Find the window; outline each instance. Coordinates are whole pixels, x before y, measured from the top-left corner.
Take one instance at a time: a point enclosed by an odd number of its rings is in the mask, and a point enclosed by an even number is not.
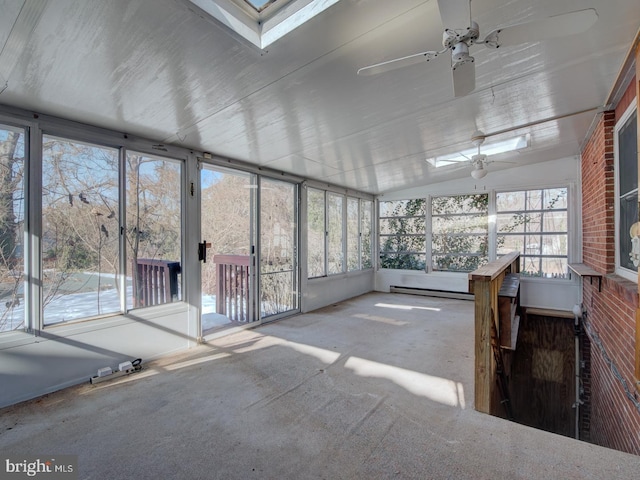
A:
[[[42,136],[42,157],[32,158],[31,172],[41,172],[40,178],[32,178],[30,198],[39,198],[37,203],[29,205],[26,197],[25,130],[0,125],[0,328],[0,332],[13,331],[30,327],[38,329],[76,320],[86,320],[125,312],[129,308],[169,303],[181,299],[182,210],[182,162],[132,153],[122,156],[123,149],[90,143],[47,133]],[[31,208],[38,221],[25,236],[25,219]],[[41,279],[26,290],[24,271],[29,271]],[[25,298],[25,291],[34,293],[30,300]],[[25,258],[33,258],[33,263],[25,264]],[[26,305],[34,309],[26,316]],[[24,240],[33,239],[33,243],[23,245]],[[126,224],[121,216],[126,210]]]
[[[347,197],[347,271],[360,270],[360,247],[359,202],[358,198]]]
[[[364,269],[372,268],[372,236],[373,232],[372,227],[372,208],[373,202],[366,200],[361,200],[360,219],[360,228],[361,236],[360,234],[361,248],[361,268]]]
[[[307,190],[307,240],[308,244],[307,265],[309,278],[320,277],[325,275],[325,238],[326,234],[325,223],[325,191],[309,188]]]
[[[127,308],[136,308],[172,302],[181,299],[180,283],[182,242],[181,211],[181,161],[153,157],[143,154],[129,152],[126,157],[126,174],[127,220],[126,233],[127,267],[131,273],[128,279],[127,298]]]
[[[568,237],[567,188],[553,188],[496,193],[497,255],[499,256],[515,250],[521,252],[521,275],[549,278],[567,278]]]
[[[372,268],[372,227],[372,201],[353,197],[346,197],[340,194],[307,187],[307,258],[308,278],[313,278]]]
[[[255,10],[259,12],[265,9],[266,8],[276,0],[245,0],[248,4],[252,6]]]
[[[617,123],[614,132],[614,142],[616,158],[616,242],[616,273],[637,283],[638,262],[640,258],[640,232],[637,228],[638,216],[638,185],[637,118],[636,101],[634,100]]]
[[[297,266],[297,186],[287,182],[261,177],[259,190],[260,198],[259,226],[260,234],[260,277],[259,281],[260,299],[260,312],[262,318],[298,309]]]
[[[328,256],[328,275],[342,273],[344,269],[343,237],[344,196],[328,192],[327,195],[327,225],[328,247],[327,258]]]
[[[24,184],[25,158],[25,135],[24,130],[0,125],[0,300],[0,332],[12,331],[25,328],[24,287],[24,255],[23,242],[25,211]]]
[[[548,278],[567,278],[568,240],[568,187],[496,193],[496,221],[489,223],[489,194],[476,194],[437,196],[430,199],[430,210],[426,212],[427,199],[420,199],[380,202],[379,221],[380,268],[438,271],[447,272],[471,272],[489,261],[489,233],[496,234],[496,257],[515,250],[521,252],[521,271],[523,275]],[[425,238],[429,230],[426,225],[426,218],[430,219],[430,243],[426,249]]]
[[[431,202],[432,230],[432,266],[434,271],[469,272],[488,262],[488,194],[480,195],[462,195],[433,197]]]
[[[118,290],[119,252],[118,150],[45,135],[43,139],[42,194],[42,223],[43,315],[45,325],[118,312],[121,308]]]
[[[380,201],[380,268],[391,269],[424,270],[426,266],[426,232],[425,228],[426,210],[426,203],[424,199],[415,199],[411,200],[391,201]]]

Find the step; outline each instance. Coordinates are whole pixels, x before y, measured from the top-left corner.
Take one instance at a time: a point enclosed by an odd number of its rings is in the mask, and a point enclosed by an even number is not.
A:
[[[518,294],[519,285],[520,279],[519,275],[514,273],[510,273],[505,276],[497,296],[501,297],[516,298]]]

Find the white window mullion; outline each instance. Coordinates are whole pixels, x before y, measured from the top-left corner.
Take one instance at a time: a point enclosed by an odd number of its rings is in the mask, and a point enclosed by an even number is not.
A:
[[[127,274],[131,267],[127,267],[126,234],[126,207],[127,203],[126,194],[126,160],[127,150],[122,146],[119,150],[119,169],[118,173],[119,191],[118,200],[119,198],[119,249],[120,253],[119,264],[119,268],[120,274],[118,279],[119,287],[120,312],[126,312],[127,308],[126,302],[127,286],[126,284]]]
[[[328,211],[328,195],[327,191],[323,191],[324,205],[323,207],[324,211],[324,276],[328,276],[329,272],[329,234]]]
[[[342,242],[342,273],[348,272],[348,255],[347,248],[348,226],[347,222],[348,206],[348,196],[342,196],[342,234],[341,238]]]
[[[25,267],[28,279],[25,283],[26,317],[28,324],[28,329],[34,331],[37,335],[43,328],[43,290],[42,247],[41,243],[42,231],[42,130],[36,125],[29,129],[27,135],[28,155],[25,167],[27,174],[26,190],[25,195],[27,202],[26,210],[27,214],[24,232],[24,247],[26,263]]]
[[[432,224],[432,196],[428,195],[426,198],[425,229],[425,238],[426,252],[425,271],[428,273],[433,271],[432,246],[432,235],[433,231]]]
[[[635,98],[614,126],[615,183],[615,251],[616,273],[632,281],[637,282],[638,278],[637,256],[640,252],[634,252],[634,243],[640,243],[638,234],[632,237],[632,229],[638,225],[638,192],[637,177],[638,173],[637,160],[637,127],[632,127],[633,122],[637,122],[637,102]],[[635,179],[634,184],[629,184],[629,179]],[[628,207],[623,212],[623,204]],[[621,140],[625,141],[622,145]]]
[[[489,262],[496,260],[497,256],[497,220],[496,197],[496,193],[493,189],[489,194],[488,209],[488,258]]]

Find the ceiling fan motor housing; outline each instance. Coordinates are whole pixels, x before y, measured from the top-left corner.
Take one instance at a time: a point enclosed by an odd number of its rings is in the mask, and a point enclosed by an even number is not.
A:
[[[458,30],[446,28],[443,34],[443,48],[454,50],[457,45],[461,42],[463,42],[468,46],[472,46],[479,37],[479,27],[476,21],[472,21],[470,26],[462,33]]]

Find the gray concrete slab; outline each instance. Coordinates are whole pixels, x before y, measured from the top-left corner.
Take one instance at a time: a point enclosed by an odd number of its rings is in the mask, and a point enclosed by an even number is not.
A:
[[[495,478],[592,479],[637,478],[640,458],[487,416],[473,410],[473,306],[472,302],[395,294],[373,293],[310,313],[290,318],[216,340],[183,353],[146,364],[142,372],[110,382],[75,387],[0,411],[0,454],[73,454],[79,456],[79,478],[86,479],[387,479],[484,479]]]

